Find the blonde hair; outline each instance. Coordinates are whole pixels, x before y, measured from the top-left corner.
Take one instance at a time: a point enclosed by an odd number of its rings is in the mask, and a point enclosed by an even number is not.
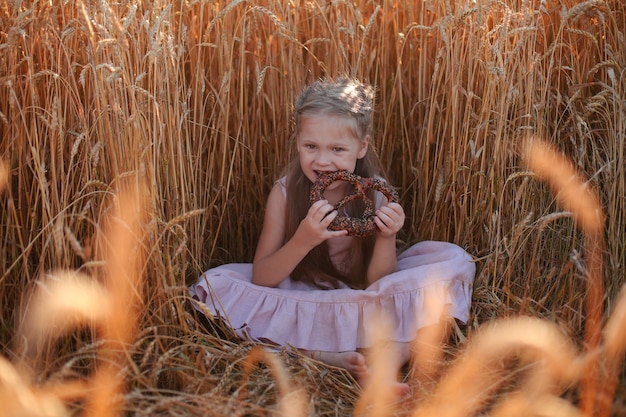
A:
[[[373,114],[374,90],[371,86],[349,78],[340,78],[336,80],[321,79],[306,87],[295,102],[295,125],[292,140],[297,140],[302,118],[312,115],[329,115],[353,118],[355,122],[355,136],[361,141],[372,134],[373,125],[372,118]],[[353,288],[365,288],[367,284],[367,270],[373,249],[375,237],[354,238],[351,269],[347,274],[337,270],[331,261],[326,241],[309,252],[292,272],[291,279],[310,283],[323,288],[339,288],[339,280]],[[306,215],[310,206],[309,196],[312,184],[302,171],[299,161],[296,155],[287,167],[286,176],[286,223],[284,243],[293,236],[301,221]],[[382,176],[382,167],[370,141],[366,155],[357,161],[354,173],[364,177]],[[362,204],[357,203],[348,210],[354,213],[362,209]]]

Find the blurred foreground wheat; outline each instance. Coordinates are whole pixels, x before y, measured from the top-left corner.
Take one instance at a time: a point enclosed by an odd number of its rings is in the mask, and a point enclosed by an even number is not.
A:
[[[81,399],[85,401],[84,414],[92,416],[109,416],[120,415],[122,411],[122,400],[126,385],[123,370],[127,363],[128,348],[135,340],[137,317],[142,308],[140,262],[142,255],[140,248],[142,215],[145,210],[141,202],[139,190],[131,189],[114,198],[101,243],[107,268],[101,283],[98,277],[72,271],[51,273],[39,281],[33,295],[26,306],[22,333],[17,340],[21,341],[21,357],[15,368],[3,359],[2,363],[0,395],[4,399],[2,415],[11,416],[60,416],[73,414],[63,405],[62,399],[74,401]],[[92,327],[95,339],[101,341],[97,348],[95,369],[88,380],[75,379],[47,382],[41,380],[41,373],[45,366],[41,361],[43,351],[55,346],[55,340],[78,329],[82,326]]]

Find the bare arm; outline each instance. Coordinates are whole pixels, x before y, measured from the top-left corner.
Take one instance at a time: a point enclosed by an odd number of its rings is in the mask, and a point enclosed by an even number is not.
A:
[[[385,276],[397,271],[396,240],[396,234],[402,228],[405,219],[405,215],[402,207],[396,203],[390,203],[386,206],[384,206],[377,210],[375,221],[379,229],[377,235],[372,256],[367,273],[368,285]]]
[[[284,222],[286,210],[285,199],[281,185],[275,184],[269,196],[265,214],[264,223],[255,254],[253,265],[253,273],[252,282],[258,285],[274,287],[287,277],[310,250],[328,238],[345,235],[346,231],[331,231],[326,228],[337,214],[333,207],[324,200],[319,201],[312,205],[307,215],[300,224],[293,237],[283,245],[283,239],[285,231],[285,226]]]

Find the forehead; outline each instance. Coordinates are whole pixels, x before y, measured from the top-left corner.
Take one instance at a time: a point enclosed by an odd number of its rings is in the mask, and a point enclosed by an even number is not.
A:
[[[308,114],[301,117],[298,138],[302,140],[312,140],[317,138],[350,139],[359,139],[357,132],[356,122],[353,117],[348,116],[321,114]]]

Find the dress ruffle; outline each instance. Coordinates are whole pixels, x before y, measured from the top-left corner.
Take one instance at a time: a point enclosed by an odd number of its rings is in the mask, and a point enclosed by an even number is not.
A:
[[[371,347],[375,335],[371,325],[382,317],[390,328],[390,336],[393,341],[406,342],[413,340],[418,329],[438,322],[444,309],[446,314],[463,322],[467,321],[470,307],[475,268],[472,258],[461,248],[448,242],[424,241],[412,246],[398,257],[398,271],[382,278],[363,291],[347,288],[324,290],[287,279],[277,288],[259,286],[251,283],[252,264],[227,264],[206,271],[190,289],[191,295],[207,306],[212,313],[224,315],[240,335],[254,339],[268,339],[280,345],[289,345],[303,349],[339,352]]]

